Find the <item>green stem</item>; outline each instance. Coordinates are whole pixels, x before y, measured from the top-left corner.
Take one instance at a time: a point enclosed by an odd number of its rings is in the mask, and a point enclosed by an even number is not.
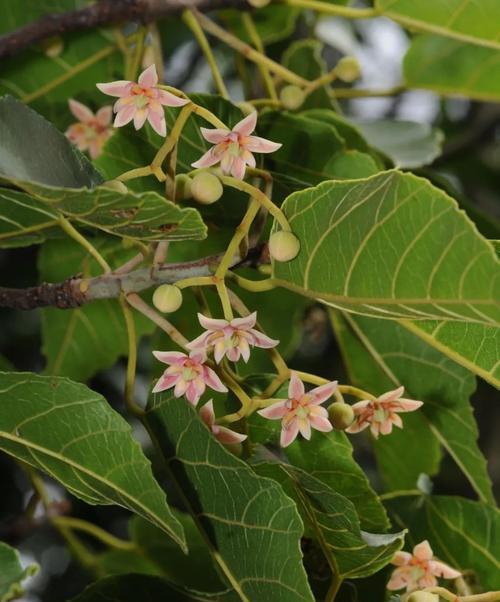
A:
[[[335,97],[340,99],[345,98],[362,98],[394,96],[400,94],[407,89],[403,86],[396,86],[382,90],[375,90],[356,88],[333,88],[331,91]]]
[[[219,93],[223,98],[228,99],[230,98],[222,77],[217,65],[209,43],[198,20],[195,16],[192,10],[187,9],[183,13],[183,20],[190,29],[205,55],[211,71],[214,82]]]
[[[237,285],[246,290],[253,292],[263,292],[273,290],[276,286],[274,279],[270,278],[265,279],[261,280],[251,280],[240,276],[233,272],[229,272],[228,275]]]
[[[234,317],[228,293],[227,288],[223,279],[216,281],[216,286],[223,310],[224,318],[230,322]]]
[[[325,598],[324,602],[334,602],[334,601],[342,583],[342,578],[339,577],[337,573],[333,574],[331,584]]]
[[[116,549],[125,550],[132,550],[136,547],[134,543],[120,539],[109,533],[98,526],[83,520],[77,518],[60,516],[52,519],[53,523],[61,527],[65,527],[87,533],[108,546]]]
[[[126,325],[128,340],[128,355],[125,388],[125,402],[128,410],[134,415],[139,417],[144,415],[144,411],[140,406],[135,403],[134,399],[137,357],[137,341],[135,323],[132,313],[127,304],[127,300],[122,296],[120,299],[120,303],[123,313]]]
[[[260,37],[251,15],[249,12],[242,12],[241,18],[244,27],[246,31],[257,51],[264,55],[265,51]],[[258,62],[257,66],[261,75],[266,90],[269,96],[273,100],[278,100],[278,97],[274,83],[267,65]]]
[[[83,247],[98,263],[103,269],[105,273],[111,273],[111,268],[105,259],[93,245],[82,235],[81,235],[67,219],[61,216],[58,221],[60,226],[69,236]]]
[[[183,279],[175,282],[175,286],[181,289],[193,287],[210,286],[216,286],[216,280],[214,280],[214,277],[206,276],[200,277],[195,277]]]
[[[423,590],[423,591],[437,594],[441,597],[450,602],[500,602],[500,591],[495,591],[479,594],[459,596],[442,587],[431,587]]]
[[[177,144],[182,131],[189,117],[195,108],[193,104],[188,104],[182,108],[168,137],[159,150],[152,161],[150,169],[161,168],[161,166],[166,157]]]
[[[123,182],[133,179],[148,176],[153,174],[153,169],[149,165],[147,166],[133,169],[123,173],[115,178],[113,179]]]
[[[325,14],[344,17],[344,18],[355,19],[360,19],[371,18],[379,16],[380,14],[378,10],[370,8],[351,8],[317,0],[280,0],[281,3],[293,6],[311,10]]]
[[[131,81],[135,81],[138,75],[144,48],[144,41],[146,32],[144,27],[141,27],[137,33],[136,42],[135,48],[132,49],[131,54],[131,58],[127,68],[127,72],[125,78]]]

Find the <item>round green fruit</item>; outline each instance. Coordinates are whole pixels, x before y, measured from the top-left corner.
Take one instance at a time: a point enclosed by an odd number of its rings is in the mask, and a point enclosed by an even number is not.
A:
[[[296,236],[291,232],[282,230],[272,234],[269,240],[269,251],[272,258],[277,261],[282,262],[286,262],[295,258],[298,254],[300,250],[300,242]]]
[[[171,313],[177,311],[182,304],[183,299],[181,290],[174,285],[165,284],[158,287],[153,294],[153,304],[158,310],[164,313]]]
[[[221,181],[214,175],[208,172],[198,172],[193,178],[191,184],[191,195],[198,203],[207,205],[215,202],[223,195],[223,187]]]

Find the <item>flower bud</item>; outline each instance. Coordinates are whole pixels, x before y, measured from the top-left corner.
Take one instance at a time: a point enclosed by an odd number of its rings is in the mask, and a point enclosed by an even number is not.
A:
[[[419,591],[417,592],[413,592],[408,598],[407,602],[439,602],[439,595],[428,592]]]
[[[191,195],[198,203],[207,205],[215,202],[222,196],[223,188],[221,181],[214,175],[208,172],[204,171],[196,174],[193,178],[191,184]]]
[[[335,72],[338,78],[346,83],[350,83],[354,81],[360,77],[361,73],[361,69],[358,61],[355,57],[351,56],[347,56],[340,59],[335,68]]]
[[[165,284],[158,287],[155,291],[152,298],[154,306],[160,311],[164,313],[171,313],[177,311],[182,304],[183,299],[181,290],[174,285]]]
[[[290,110],[295,110],[299,108],[303,103],[305,99],[305,94],[302,88],[298,86],[294,85],[286,85],[281,89],[280,94],[280,100],[284,108]]]
[[[110,180],[103,183],[102,187],[124,194],[128,194],[128,189],[124,183],[118,180]]]
[[[149,45],[144,49],[144,51],[142,56],[141,65],[142,69],[145,69],[155,63],[155,54],[153,46]]]
[[[355,417],[354,412],[351,405],[341,402],[335,402],[328,408],[329,416],[331,422],[336,429],[340,430],[344,430],[351,425]]]
[[[248,3],[252,6],[256,8],[261,8],[267,6],[269,3],[270,5],[271,0],[248,0]]]
[[[192,198],[191,187],[192,183],[192,179],[186,174],[177,174],[175,180],[175,201],[184,201]]]
[[[300,248],[300,243],[297,237],[291,232],[282,230],[271,234],[269,241],[269,251],[272,258],[280,262],[286,262],[292,260],[298,255]]]
[[[238,102],[236,106],[240,109],[245,116],[246,116],[252,113],[256,110],[254,106],[250,103],[245,101],[240,101],[242,102]]]

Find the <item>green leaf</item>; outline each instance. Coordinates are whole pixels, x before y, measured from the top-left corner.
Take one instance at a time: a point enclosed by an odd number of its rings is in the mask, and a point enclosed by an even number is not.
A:
[[[459,322],[425,321],[411,322],[404,319],[401,324],[447,356],[496,387],[500,389],[500,332],[498,328],[471,323],[464,324]]]
[[[260,8],[256,11],[252,11],[251,15],[260,38],[264,44],[270,44],[287,38],[293,33],[300,10],[291,7],[274,5]],[[242,40],[249,44],[253,45],[251,40],[241,22],[241,9],[234,10],[226,10],[220,13],[221,18],[234,33]]]
[[[431,35],[422,35],[414,38],[404,59],[403,65],[405,85],[412,88],[422,88],[435,91],[441,95],[461,95],[478,100],[495,101],[500,100],[500,50],[480,47],[458,41]]]
[[[387,506],[399,524],[409,528],[411,538],[409,543],[414,544],[427,538],[437,557],[462,571],[474,571],[485,590],[496,590],[500,588],[500,510],[491,506],[457,497],[439,496],[416,497],[402,497],[387,501]]]
[[[430,164],[440,155],[443,138],[443,133],[427,124],[408,121],[400,121],[385,119],[371,121],[356,121],[357,126],[367,141],[371,145],[389,158],[395,167],[411,169]]]
[[[20,563],[19,553],[4,542],[0,542],[0,565],[1,569],[0,576],[0,602],[7,602],[12,599],[17,598],[23,595],[23,590],[20,583],[27,578],[37,573],[38,569],[38,565],[30,565],[23,569]]]
[[[301,561],[300,540],[303,530],[303,526],[294,504],[274,481],[259,477],[244,463],[227,451],[216,441],[190,405],[176,399],[166,399],[153,401],[145,419],[165,458],[172,477],[185,498],[186,505],[204,536],[221,571],[239,599],[246,602],[257,600],[294,602],[300,600],[313,601]]]
[[[357,124],[329,109],[311,109],[301,112],[304,117],[329,124],[335,128],[346,144],[347,149],[352,150],[357,150],[363,152],[368,153],[372,150],[363,136]]]
[[[353,150],[346,150],[344,140],[332,125],[299,115],[279,112],[268,112],[263,115],[259,123],[262,133],[265,137],[274,141],[280,141],[283,145],[278,151],[269,156],[268,160],[272,170],[303,182],[303,186],[316,184],[326,179],[348,179],[365,177],[379,171],[377,165],[370,155]]]
[[[494,499],[485,459],[477,445],[478,431],[469,399],[475,388],[475,379],[469,372],[446,357],[397,323],[344,314],[343,318],[334,319],[344,358],[351,374],[354,383],[378,395],[404,384],[407,397],[424,401],[422,408],[417,412],[403,416],[404,428],[402,432],[397,429],[389,436],[379,438],[375,446],[378,459],[387,483],[391,489],[409,489],[415,486],[420,473],[434,474],[437,465],[426,459],[438,443],[443,445],[467,478],[482,501],[494,504]],[[418,454],[408,444],[408,436],[418,442]]]
[[[443,35],[483,46],[500,49],[500,38],[498,34],[498,24],[500,20],[500,4],[495,0],[483,0],[479,3],[474,0],[441,0],[435,3],[411,0],[376,0],[375,7],[386,16],[410,28]]]
[[[354,505],[345,497],[337,493],[318,479],[301,470],[286,464],[258,464],[253,467],[259,475],[270,477],[278,481],[289,496],[295,500],[304,520],[309,526],[315,539],[317,539],[333,573],[343,579],[348,578],[353,579],[366,577],[376,572],[389,563],[395,552],[402,547],[404,540],[404,532],[387,535],[374,534],[361,531],[360,524]]]
[[[346,435],[339,431],[333,431],[329,433],[315,432],[310,442],[302,439],[296,441],[286,449],[286,455],[292,464],[320,480],[334,491],[350,500],[355,506],[362,528],[371,531],[384,531],[388,528],[389,524],[385,511],[378,497],[371,487],[365,474],[353,458],[353,449]]]
[[[18,459],[42,470],[65,486],[70,492],[90,504],[117,504],[153,522],[180,545],[186,547],[182,527],[170,511],[164,494],[153,476],[150,464],[136,441],[132,438],[130,425],[110,407],[103,397],[85,386],[63,378],[41,376],[30,373],[0,373],[0,449]]]
[[[109,368],[122,356],[128,354],[128,337],[123,313],[118,300],[110,299],[93,301],[78,308],[64,311],[57,308],[46,308],[41,310],[43,353],[47,360],[46,373],[50,375],[59,375],[66,376],[74,380],[86,381],[97,372]],[[77,242],[67,239],[49,241],[42,246],[38,266],[42,281],[59,282],[76,274],[83,273],[94,276],[102,273],[102,269]],[[124,249],[120,241],[99,238],[92,241],[94,245],[110,264],[115,269],[136,254],[135,249]],[[134,312],[137,338],[154,332],[155,326],[150,320]]]
[[[71,188],[87,187],[92,188],[103,181],[101,176],[83,154],[73,147],[66,137],[43,117],[11,96],[2,96],[0,100],[0,130],[2,134],[2,144],[0,148],[0,176],[10,180],[28,181],[48,186],[57,186]]]
[[[363,180],[325,182],[316,187],[290,195],[283,205],[283,210],[301,244],[301,251],[297,258],[287,263],[273,263],[273,274],[278,284],[342,309],[378,317],[395,318],[460,320],[493,326],[500,325],[500,263],[488,241],[480,236],[472,223],[458,208],[455,201],[423,179],[396,171],[388,171]]]

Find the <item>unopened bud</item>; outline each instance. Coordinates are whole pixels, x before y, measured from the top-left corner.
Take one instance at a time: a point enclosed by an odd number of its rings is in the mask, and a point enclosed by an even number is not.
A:
[[[223,187],[221,181],[214,175],[208,172],[199,172],[193,178],[191,184],[191,195],[199,204],[211,204],[217,201],[223,195]]]
[[[360,77],[361,73],[361,69],[358,61],[355,57],[351,56],[347,56],[340,59],[335,68],[335,72],[338,78],[346,83],[350,83],[354,81]]]
[[[42,49],[46,56],[50,58],[56,58],[63,52],[64,46],[64,42],[62,37],[58,36],[54,36],[42,41],[41,44]]]
[[[272,234],[269,240],[269,251],[272,258],[280,262],[286,262],[292,260],[298,255],[300,248],[300,243],[297,237],[291,232],[282,230]]]
[[[295,110],[299,108],[303,103],[305,99],[305,93],[303,89],[298,86],[294,85],[286,85],[281,89],[280,94],[280,100],[284,108],[290,110]]]
[[[355,415],[351,405],[341,402],[335,402],[328,408],[329,416],[331,422],[334,427],[339,430],[344,430],[351,425],[354,420]]]
[[[148,45],[144,50],[142,57],[141,65],[142,69],[145,69],[155,63],[155,55],[154,48],[150,45]]]
[[[175,180],[175,199],[178,201],[184,201],[190,199],[192,196],[191,190],[192,180],[187,174],[177,174]]]
[[[408,598],[407,602],[439,602],[439,595],[428,592],[418,591],[420,592],[413,592]]]
[[[158,310],[164,313],[171,313],[177,311],[182,304],[183,299],[181,290],[174,285],[165,284],[158,287],[153,294],[153,304]]]
[[[237,103],[237,107],[241,110],[244,115],[246,116],[252,113],[256,110],[254,106],[250,103],[245,101],[242,101]]]
[[[266,6],[270,4],[271,0],[248,0],[248,3],[252,6],[256,8],[261,8]]]
[[[110,180],[103,183],[102,186],[103,187],[107,189],[115,191],[123,194],[127,194],[128,190],[124,183],[118,180]]]

